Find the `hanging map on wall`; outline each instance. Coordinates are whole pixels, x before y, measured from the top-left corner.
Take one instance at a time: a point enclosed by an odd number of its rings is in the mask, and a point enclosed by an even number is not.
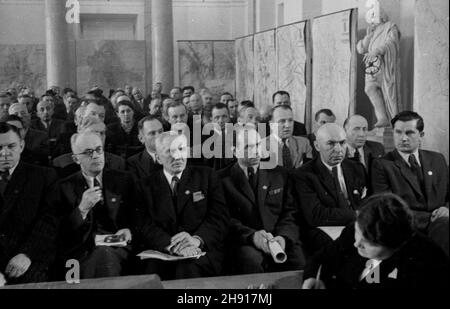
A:
[[[144,41],[92,41],[82,40],[76,42],[77,64],[77,87],[79,92],[82,93],[91,88],[97,86],[104,90],[105,95],[111,89],[123,88],[127,84],[137,87],[145,91],[145,68],[146,50]]]
[[[255,84],[254,93],[254,100],[255,104],[258,108],[264,105],[268,105],[272,104],[272,96],[277,90],[277,65],[275,43],[275,30],[268,31],[255,34],[254,39],[254,80]]]
[[[248,36],[241,38],[237,39],[235,43],[236,59],[236,99],[240,102],[246,100],[253,101],[254,93],[254,43],[253,36]]]
[[[0,89],[5,90],[10,87],[15,87],[19,92],[19,88],[23,86],[31,87],[37,96],[44,93],[46,88],[46,52],[45,45],[38,44],[34,45],[8,45],[0,44]]]
[[[278,65],[278,89],[290,92],[292,106],[294,113],[294,119],[301,122],[305,122],[305,116],[307,96],[306,67],[307,58],[305,32],[306,21],[294,24],[284,26],[277,29],[276,40]]]
[[[352,88],[351,81],[351,74],[357,74],[351,70],[352,55],[351,36],[351,10],[345,11],[315,18],[312,23],[313,59],[312,109],[313,116],[319,109],[328,108],[335,112],[338,124],[343,124],[344,120],[348,117],[349,112]]]
[[[217,101],[223,92],[231,92],[234,96],[235,90],[235,60],[234,41],[178,41],[179,57],[179,64],[180,84],[183,86],[194,86],[197,93],[203,88],[208,88]]]

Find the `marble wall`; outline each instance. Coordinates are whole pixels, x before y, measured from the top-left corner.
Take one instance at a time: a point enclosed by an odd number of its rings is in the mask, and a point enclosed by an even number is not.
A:
[[[198,93],[203,88],[208,88],[217,99],[224,92],[235,93],[235,60],[234,41],[180,41],[178,44],[180,83],[181,86],[193,85]]]
[[[144,90],[145,88],[145,63],[146,53],[144,41],[100,41],[76,41],[77,67],[77,88],[79,93],[83,93],[96,85],[108,93],[109,89],[115,89],[130,84]]]
[[[414,85],[414,110],[420,114],[424,119],[425,125],[425,136],[423,148],[438,151],[444,154],[448,163],[449,157],[449,145],[448,141],[449,135],[449,0],[416,0],[415,17],[415,62]]]
[[[46,86],[46,54],[45,45],[41,44],[27,45],[9,45],[0,44],[0,90],[6,89],[9,87],[20,87],[21,85],[28,86],[35,90],[37,95],[45,92]]]

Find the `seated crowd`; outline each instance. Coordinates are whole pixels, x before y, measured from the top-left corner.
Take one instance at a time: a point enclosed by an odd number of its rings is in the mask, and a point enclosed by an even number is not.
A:
[[[400,112],[392,121],[395,149],[387,154],[383,145],[368,140],[368,121],[360,115],[352,115],[340,127],[332,110],[322,109],[315,114],[312,132],[307,132],[305,125],[294,120],[289,93],[281,90],[274,94],[271,103],[258,109],[252,101],[237,102],[230,93],[224,93],[216,103],[208,88],[196,93],[194,87],[173,88],[168,95],[163,93],[162,83],[157,83],[146,99],[140,89],[129,86],[112,91],[107,99],[100,88],[94,88],[80,98],[73,89],[53,87],[38,99],[30,88],[12,89],[0,93],[0,285],[66,280],[68,262],[77,262],[81,279],[157,273],[163,280],[296,270],[304,270],[304,288],[346,288],[419,287],[431,282],[441,287],[448,286],[449,188],[448,168],[443,154],[420,149],[426,127],[421,116],[411,111]],[[183,257],[198,256],[173,262],[154,259],[141,259],[136,256],[147,249]],[[274,245],[286,253],[286,260],[280,261],[272,256]],[[116,235],[121,245],[108,245],[104,235]],[[344,231],[338,236],[328,232],[334,228]]]

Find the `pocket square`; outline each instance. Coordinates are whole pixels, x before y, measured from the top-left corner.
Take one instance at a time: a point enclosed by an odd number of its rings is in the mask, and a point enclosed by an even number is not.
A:
[[[193,200],[194,204],[196,202],[202,201],[201,200],[205,199],[205,198],[204,194],[200,191],[198,192],[194,192],[193,195]]]

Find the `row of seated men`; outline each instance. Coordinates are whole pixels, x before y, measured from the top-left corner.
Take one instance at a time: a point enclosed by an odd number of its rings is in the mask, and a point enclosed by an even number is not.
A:
[[[235,133],[222,131],[220,125],[214,136],[222,140],[220,133],[233,136],[233,155],[237,159],[218,171],[195,163],[189,158],[188,143],[191,134],[179,134],[176,122],[171,128],[177,131],[163,132],[161,121],[151,115],[139,122],[140,137],[146,149],[128,161],[131,173],[107,168],[105,152],[105,126],[99,118],[88,114],[84,117],[78,133],[71,137],[72,158],[81,170],[59,181],[52,170],[27,164],[20,160],[25,147],[23,125],[19,117],[0,124],[0,194],[0,270],[10,284],[25,282],[63,279],[66,261],[77,260],[81,266],[81,278],[117,276],[127,273],[159,273],[163,279],[201,277],[225,274],[301,269],[305,263],[305,257],[329,245],[333,240],[318,227],[348,225],[354,221],[357,209],[364,199],[374,193],[393,192],[402,197],[414,213],[416,228],[427,235],[448,254],[448,169],[442,154],[420,150],[424,129],[423,119],[414,112],[403,112],[392,120],[396,150],[382,157],[367,159],[370,152],[366,142],[367,122],[360,116],[350,117],[346,122],[347,132],[335,123],[324,124],[316,131],[314,146],[319,155],[295,170],[292,147],[284,137],[292,138],[293,124],[292,109],[287,105],[279,105],[272,110],[272,134],[266,140],[279,138],[276,147],[269,147],[269,160],[261,160],[265,152],[260,134],[248,123]],[[199,259],[172,263],[153,260],[135,261],[135,254],[144,249],[153,249],[187,257],[206,251]],[[121,234],[129,244],[126,248],[96,246],[96,235]],[[274,240],[287,252],[288,261],[277,265],[270,256],[268,244]],[[352,153],[347,144],[353,137],[357,142]],[[175,104],[168,109],[185,110],[185,106]]]

